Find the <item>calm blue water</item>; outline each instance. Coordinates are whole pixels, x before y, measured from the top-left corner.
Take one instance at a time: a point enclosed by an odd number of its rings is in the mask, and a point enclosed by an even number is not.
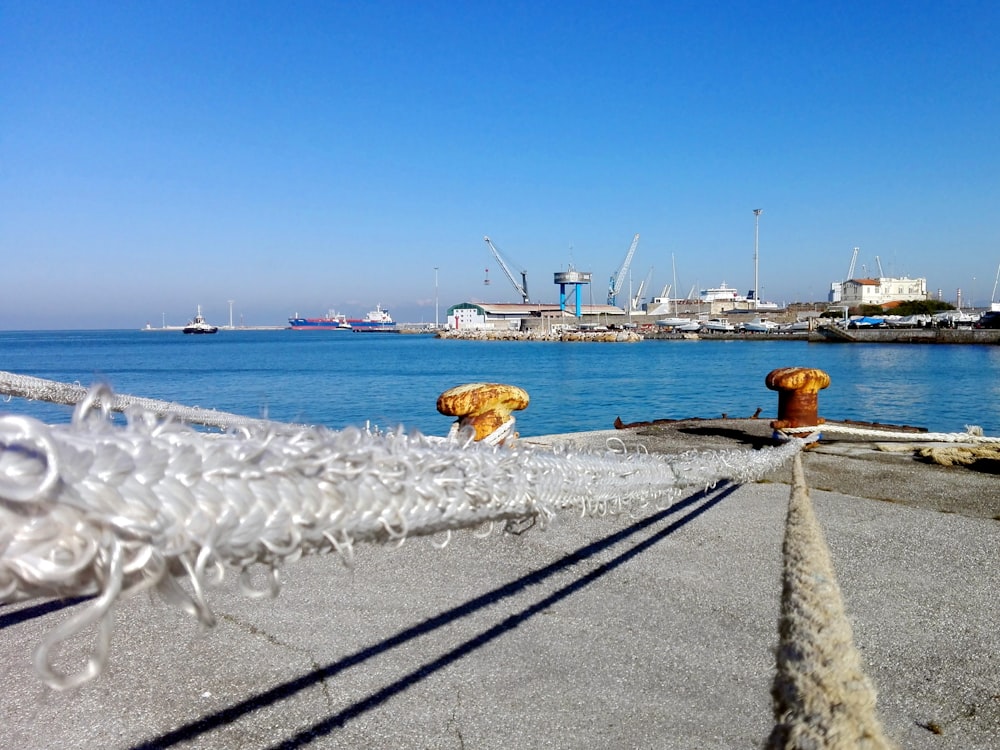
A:
[[[77,331],[69,332],[0,332],[0,370],[85,385],[104,380],[118,392],[286,421],[316,423],[335,428],[370,423],[386,429],[400,424],[430,434],[445,434],[451,422],[434,409],[439,393],[457,384],[480,381],[510,382],[528,390],[532,404],[517,416],[521,435],[612,428],[616,415],[626,422],[665,418],[749,416],[760,406],[765,417],[776,414],[777,395],[764,387],[765,374],[780,366],[816,366],[830,373],[833,384],[819,395],[821,417],[923,426],[936,431],[961,431],[967,423],[982,426],[989,435],[1000,435],[1000,346],[979,346],[810,344],[806,342],[648,341],[637,344],[443,341],[430,336],[278,331],[220,331],[216,336],[194,337],[175,332]],[[13,400],[0,404],[0,412],[27,413],[49,422],[69,421],[70,408]]]

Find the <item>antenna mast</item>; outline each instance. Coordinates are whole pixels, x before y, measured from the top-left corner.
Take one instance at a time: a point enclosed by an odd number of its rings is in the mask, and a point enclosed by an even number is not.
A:
[[[758,251],[759,229],[759,217],[763,210],[758,208],[753,210],[755,217],[755,229],[754,252],[754,310],[758,309],[759,292],[758,283]]]

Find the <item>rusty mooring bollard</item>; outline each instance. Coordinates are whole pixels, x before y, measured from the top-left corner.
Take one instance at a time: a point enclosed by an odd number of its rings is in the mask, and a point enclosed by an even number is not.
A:
[[[798,367],[789,367],[772,370],[766,377],[765,382],[768,389],[779,391],[778,419],[770,423],[774,429],[814,426],[821,424],[825,421],[818,416],[818,392],[830,385],[831,380],[827,373],[819,369]]]
[[[528,393],[519,387],[494,383],[473,383],[454,387],[441,394],[437,401],[437,409],[442,415],[458,417],[453,431],[469,426],[473,428],[476,441],[502,443],[517,435],[509,435],[514,419],[510,412],[528,407],[529,399]],[[498,439],[490,440],[488,438],[503,429]]]

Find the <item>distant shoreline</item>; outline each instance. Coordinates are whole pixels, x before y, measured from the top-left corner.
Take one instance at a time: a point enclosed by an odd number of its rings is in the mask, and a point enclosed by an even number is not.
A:
[[[284,326],[218,326],[219,331],[258,331],[271,330],[288,330],[290,327],[286,325]],[[145,327],[138,329],[142,332],[174,332],[183,331],[185,326],[162,326],[160,327]]]

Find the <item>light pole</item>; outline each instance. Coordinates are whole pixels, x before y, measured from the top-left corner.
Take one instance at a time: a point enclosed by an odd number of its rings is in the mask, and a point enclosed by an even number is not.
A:
[[[439,325],[439,315],[438,292],[438,267],[434,267],[435,277],[435,329],[437,329]]]
[[[758,208],[753,210],[755,217],[755,229],[754,252],[754,309],[757,310],[759,301],[758,278],[758,256],[759,234],[759,217],[763,210]]]
[[[233,327],[233,308],[234,300],[228,300],[229,308],[229,328],[232,329]]]

